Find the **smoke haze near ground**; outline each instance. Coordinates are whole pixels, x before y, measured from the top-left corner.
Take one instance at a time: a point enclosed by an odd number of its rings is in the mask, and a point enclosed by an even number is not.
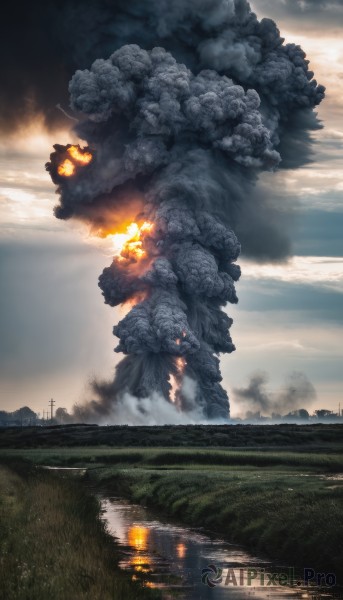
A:
[[[316,398],[316,392],[312,384],[308,379],[305,374],[295,371],[289,374],[286,379],[285,386],[276,392],[271,392],[267,387],[269,377],[266,372],[260,371],[255,373],[250,377],[250,381],[246,387],[234,388],[233,393],[238,406],[244,407],[245,413],[260,413],[265,416],[282,415],[305,408]]]

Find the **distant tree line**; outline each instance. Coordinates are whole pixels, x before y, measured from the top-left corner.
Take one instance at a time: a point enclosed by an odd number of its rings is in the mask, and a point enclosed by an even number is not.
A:
[[[21,408],[12,412],[0,411],[0,426],[26,426],[33,425],[37,424],[38,419],[38,415],[32,410],[29,407],[25,406]]]
[[[66,408],[60,407],[56,409],[53,419],[49,418],[49,413],[47,409],[45,418],[41,418],[40,414],[35,412],[27,406],[21,408],[12,412],[0,411],[0,427],[44,425],[62,425],[75,423],[76,419],[73,415],[69,414]],[[301,408],[284,415],[278,413],[274,413],[270,416],[263,416],[260,411],[254,412],[248,411],[244,418],[235,418],[231,419],[231,423],[251,423],[294,422],[339,421],[343,420],[343,415],[326,409],[321,409],[315,410],[312,416],[305,408]]]

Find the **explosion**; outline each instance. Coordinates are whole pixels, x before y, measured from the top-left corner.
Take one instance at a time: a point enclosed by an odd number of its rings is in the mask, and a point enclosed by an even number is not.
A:
[[[75,170],[75,166],[69,159],[65,159],[58,167],[57,169],[58,175],[66,177],[72,176],[74,174]]]
[[[146,256],[146,252],[143,248],[144,233],[152,232],[153,224],[146,221],[140,226],[134,222],[127,226],[126,233],[120,233],[110,234],[107,236],[111,241],[111,245],[114,255],[119,255],[118,260],[122,261],[130,259],[134,261],[140,260]]]
[[[137,400],[139,414],[144,415],[149,398],[157,398],[187,414],[195,404],[200,419],[228,419],[230,399],[222,385],[219,356],[236,350],[229,333],[232,322],[225,305],[238,302],[235,285],[241,275],[237,261],[241,247],[234,230],[243,236],[246,252],[261,258],[285,258],[289,251],[281,232],[274,227],[271,205],[258,190],[258,178],[261,171],[305,164],[309,157],[310,132],[319,127],[313,109],[324,98],[324,88],[315,81],[304,52],[298,45],[285,43],[274,22],[266,18],[259,21],[246,0],[186,0],[152,1],[128,0],[117,5],[106,33],[110,57],[96,60],[88,69],[76,71],[69,85],[70,106],[80,117],[74,131],[89,147],[55,145],[47,166],[61,199],[54,213],[59,219],[80,218],[95,231],[109,232],[115,258],[98,278],[105,302],[113,307],[130,303],[131,309],[112,331],[119,341],[115,350],[124,354],[112,382],[93,384],[97,398],[80,408],[79,415],[92,421],[114,415],[126,397]],[[134,221],[121,233],[122,213],[133,215]],[[140,199],[141,208],[133,213],[132,198]]]
[[[67,149],[67,153],[77,162],[83,165],[85,165],[92,161],[92,155],[91,153],[81,149],[77,146],[71,146]]]
[[[69,156],[63,159],[57,164],[57,174],[61,177],[70,177],[75,174],[77,166],[86,166],[91,162],[93,157],[91,153],[85,149],[81,149],[78,145],[69,145],[64,148],[63,146],[56,145],[56,150],[62,150],[64,156]],[[50,170],[50,167],[47,166],[47,170]],[[50,171],[53,172],[53,169]]]

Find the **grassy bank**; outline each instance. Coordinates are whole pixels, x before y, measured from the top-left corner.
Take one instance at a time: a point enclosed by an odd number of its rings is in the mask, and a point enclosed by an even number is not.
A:
[[[216,451],[208,451],[205,458],[197,453],[185,452],[181,460],[177,462],[178,453],[162,451],[144,454],[144,458],[130,464],[104,464],[88,471],[88,476],[99,485],[104,485],[114,494],[123,495],[135,502],[142,503],[178,519],[191,526],[203,527],[216,532],[230,541],[243,544],[249,549],[298,567],[313,567],[317,572],[334,571],[342,580],[343,570],[343,481],[333,471],[342,472],[342,457],[285,453],[273,454],[270,461],[261,461],[261,457],[257,452],[255,457],[248,453],[243,456],[228,452],[225,461],[225,455]]]
[[[157,597],[149,590],[144,590],[131,581],[128,575],[117,568],[118,552],[113,539],[107,534],[99,517],[99,506],[97,500],[86,493],[80,482],[58,478],[48,473],[22,472],[0,465],[0,595],[7,600],[80,600],[137,600]]]
[[[55,466],[78,466],[87,468],[87,478],[96,486],[103,487],[113,494],[125,496],[133,501],[145,504],[190,526],[207,528],[232,542],[243,544],[247,549],[297,567],[313,567],[317,572],[334,571],[342,581],[343,561],[343,456],[333,444],[328,452],[323,449],[311,452],[269,449],[250,450],[246,449],[160,448],[43,448],[22,450],[6,449],[1,454],[9,460],[23,456],[31,463]]]
[[[201,526],[217,532],[233,542],[242,543],[250,549],[266,554],[273,558],[277,557],[297,566],[311,566],[318,571],[327,570],[342,574],[343,556],[343,530],[342,523],[343,487],[324,483],[310,477],[300,481],[298,477],[287,474],[267,471],[259,475],[253,472],[219,474],[187,470],[187,472],[170,472],[160,473],[145,471],[116,473],[114,477],[109,476],[107,481],[113,489],[125,494],[136,502],[141,502],[174,516],[191,526]]]

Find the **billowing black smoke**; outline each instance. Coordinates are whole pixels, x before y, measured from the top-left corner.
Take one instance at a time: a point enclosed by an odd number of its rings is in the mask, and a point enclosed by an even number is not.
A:
[[[93,231],[105,236],[123,220],[123,212],[134,221],[151,223],[153,227],[142,235],[140,259],[129,251],[116,258],[98,279],[106,302],[113,306],[133,300],[137,303],[113,331],[120,340],[116,350],[127,355],[118,366],[113,383],[95,385],[100,400],[90,403],[88,410],[95,415],[107,415],[125,391],[141,399],[156,393],[169,401],[172,375],[178,387],[174,400],[181,410],[189,410],[189,397],[183,393],[182,380],[195,381],[194,401],[206,418],[228,418],[229,412],[228,393],[222,388],[218,354],[235,350],[229,332],[232,321],[223,310],[225,303],[237,303],[235,284],[241,273],[236,263],[241,248],[233,231],[242,207],[247,220],[253,215],[255,220],[250,226],[268,248],[270,227],[266,210],[258,211],[258,194],[255,187],[260,170],[274,170],[282,160],[282,150],[291,157],[290,164],[301,163],[301,150],[307,161],[308,131],[317,126],[312,110],[324,97],[324,88],[317,85],[301,47],[284,43],[274,23],[267,19],[258,21],[245,0],[175,0],[141,3],[131,0],[119,5],[113,27],[115,44],[125,43],[108,58],[96,60],[89,69],[76,72],[69,85],[71,107],[81,118],[74,130],[87,144],[93,155],[92,161],[84,167],[72,162],[73,175],[66,177],[58,171],[69,149],[57,145],[47,166],[60,194],[60,203],[54,211],[58,219],[79,218],[91,224]]]

